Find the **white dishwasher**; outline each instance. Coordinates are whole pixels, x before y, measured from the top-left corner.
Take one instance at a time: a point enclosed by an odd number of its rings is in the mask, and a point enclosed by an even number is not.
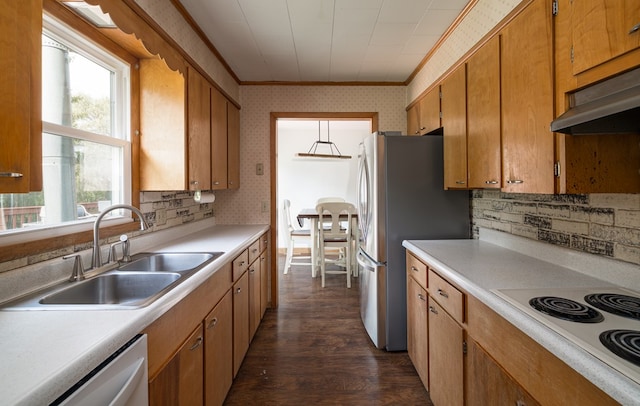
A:
[[[137,335],[52,403],[50,405],[62,405],[66,406],[85,405],[134,406],[148,405],[147,339],[147,335]]]

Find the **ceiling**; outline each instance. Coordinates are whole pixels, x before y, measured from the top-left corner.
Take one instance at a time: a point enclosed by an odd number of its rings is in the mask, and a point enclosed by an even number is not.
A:
[[[405,82],[470,0],[178,0],[241,82]]]

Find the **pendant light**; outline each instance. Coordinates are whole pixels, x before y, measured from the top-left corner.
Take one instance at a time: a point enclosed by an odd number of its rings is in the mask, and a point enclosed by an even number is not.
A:
[[[323,141],[321,138],[320,126],[322,122],[318,121],[318,140],[313,143],[307,153],[298,153],[297,156],[302,157],[327,158],[347,159],[351,159],[351,155],[342,155],[339,150],[335,143],[331,142],[330,137],[330,123],[331,122],[327,121],[327,140]],[[322,153],[318,153],[317,150],[319,145],[322,145],[324,150],[326,151],[328,146],[330,154]]]

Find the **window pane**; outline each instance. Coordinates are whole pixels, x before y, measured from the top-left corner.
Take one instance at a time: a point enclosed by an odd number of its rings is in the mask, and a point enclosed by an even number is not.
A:
[[[8,230],[31,226],[57,224],[95,216],[103,209],[111,204],[122,200],[122,175],[119,170],[122,166],[123,152],[122,148],[81,140],[43,133],[43,148],[47,151],[43,157],[44,191],[25,194],[10,194],[0,195],[0,209],[2,216],[0,223],[0,230]]]
[[[113,136],[112,108],[114,104],[112,96],[112,81],[115,73],[43,34],[43,120],[52,123],[67,126],[99,134]]]

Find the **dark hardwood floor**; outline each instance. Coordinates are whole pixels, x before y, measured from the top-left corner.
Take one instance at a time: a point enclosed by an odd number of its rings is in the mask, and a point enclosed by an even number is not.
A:
[[[227,397],[224,405],[432,405],[429,397],[412,365],[406,352],[387,352],[376,349],[371,343],[365,331],[359,316],[359,284],[357,279],[352,279],[352,289],[346,289],[346,277],[342,275],[326,275],[326,288],[321,287],[319,278],[311,279],[309,267],[297,266],[285,276],[280,269],[280,304],[278,309],[268,309],[247,353],[246,357]]]

